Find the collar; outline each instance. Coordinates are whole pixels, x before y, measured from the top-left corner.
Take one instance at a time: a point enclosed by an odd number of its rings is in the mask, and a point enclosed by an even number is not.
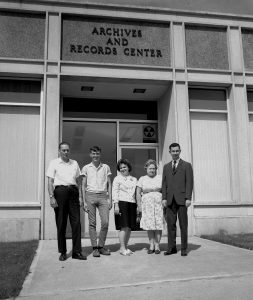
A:
[[[70,158],[68,162],[63,161],[61,157],[58,158],[59,163],[64,164],[72,164],[72,160]]]
[[[180,163],[181,158],[180,158],[176,160],[176,165],[178,165],[179,161]],[[170,161],[173,163],[174,161],[175,160]]]
[[[88,163],[88,167],[91,167],[97,169],[101,168],[103,165],[104,164],[100,162],[100,163],[97,168],[92,162],[89,164]]]
[[[125,176],[120,173],[119,174],[120,176],[125,179],[131,178],[131,175],[130,174],[126,176]]]

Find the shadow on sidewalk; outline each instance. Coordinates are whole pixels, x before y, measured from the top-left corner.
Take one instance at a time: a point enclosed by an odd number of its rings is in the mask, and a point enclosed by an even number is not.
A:
[[[136,243],[134,244],[130,244],[128,248],[133,252],[140,251],[144,250],[144,251],[149,249],[149,243]],[[111,253],[113,253],[119,251],[120,246],[119,243],[115,243],[111,244],[108,244],[104,247],[108,249],[109,249]],[[82,252],[86,255],[88,256],[92,254],[93,250],[91,246],[84,246],[86,247],[82,247]],[[194,251],[200,248],[202,246],[201,245],[189,243],[188,246],[188,252]],[[167,249],[167,243],[161,243],[160,246],[160,250],[162,251],[166,251]],[[180,251],[181,249],[181,245],[179,244],[177,244],[177,250]],[[72,256],[72,252],[71,252],[67,254],[69,255],[67,256]]]

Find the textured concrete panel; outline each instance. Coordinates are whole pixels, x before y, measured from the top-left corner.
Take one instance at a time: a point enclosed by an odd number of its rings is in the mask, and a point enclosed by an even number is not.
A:
[[[24,241],[28,240],[39,239],[40,237],[40,219],[0,219],[0,241],[2,242],[17,241]]]
[[[253,9],[252,0],[240,0],[242,1],[234,0],[179,0],[134,0],[136,1],[130,0],[93,0],[91,4],[115,5],[120,6],[122,5],[132,7],[141,7],[146,8],[174,9],[195,12],[206,12],[232,14],[238,14],[253,15]],[[76,3],[83,5],[86,3],[91,3],[90,0],[54,0],[54,2],[64,2],[69,4],[69,2]],[[52,2],[52,0],[45,0],[48,2]]]
[[[24,58],[37,59],[44,59],[44,50],[45,28],[45,16],[41,15],[31,14],[24,14],[14,13],[0,12],[0,57]]]
[[[246,69],[252,70],[253,68],[253,30],[248,30],[244,29],[243,31],[242,29],[242,42],[243,46],[244,64]]]
[[[69,61],[79,61],[109,63],[146,65],[159,66],[170,66],[170,29],[168,24],[162,24],[135,22],[127,22],[104,19],[88,19],[73,17],[64,17],[62,31],[62,60]]]
[[[186,51],[187,67],[193,68],[218,69],[225,69],[225,70],[229,68],[228,58],[227,39],[227,34],[225,29],[200,26],[186,26]]]
[[[239,217],[209,218],[199,218],[195,219],[195,235],[199,236],[207,234],[207,235],[216,234],[220,231],[223,231],[229,234],[251,233],[253,232],[253,219],[252,215],[247,217]]]

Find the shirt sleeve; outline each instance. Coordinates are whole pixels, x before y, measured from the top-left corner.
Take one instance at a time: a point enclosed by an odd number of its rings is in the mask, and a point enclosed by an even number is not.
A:
[[[116,176],[113,181],[112,188],[112,197],[113,203],[118,203],[119,201],[120,185],[120,181],[118,177],[119,176]]]
[[[107,164],[107,176],[111,175],[112,174],[109,166]]]
[[[51,161],[47,170],[46,175],[46,176],[54,179],[55,177],[55,173],[56,171],[55,166],[55,162],[53,161]]]
[[[161,175],[157,175],[158,185],[158,186],[162,188],[162,176]]]
[[[81,172],[78,164],[76,161],[76,178],[78,178],[81,174]]]
[[[84,166],[81,171],[81,175],[85,175],[83,176],[87,177],[87,170],[86,166]]]
[[[143,188],[143,177],[140,177],[138,181],[137,182],[137,187]]]

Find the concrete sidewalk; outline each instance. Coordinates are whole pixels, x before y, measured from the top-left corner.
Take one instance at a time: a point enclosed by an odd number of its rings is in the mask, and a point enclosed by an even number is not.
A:
[[[63,300],[76,299],[155,299],[223,299],[253,299],[253,252],[248,250],[238,248],[198,238],[193,236],[189,241],[189,253],[187,257],[181,257],[180,250],[176,255],[166,256],[162,253],[158,255],[153,254],[149,255],[145,252],[148,246],[147,238],[130,238],[130,249],[134,251],[133,255],[125,257],[119,254],[119,246],[118,239],[107,239],[107,246],[111,251],[111,256],[103,256],[95,259],[91,254],[92,250],[88,239],[82,240],[83,252],[88,254],[88,261],[72,260],[71,255],[64,263],[58,260],[57,241],[40,241],[38,252],[31,267],[31,272],[27,278],[18,299],[29,300],[59,299]],[[166,238],[162,238],[161,250],[166,250]],[[68,241],[68,249],[71,249],[71,241]]]

